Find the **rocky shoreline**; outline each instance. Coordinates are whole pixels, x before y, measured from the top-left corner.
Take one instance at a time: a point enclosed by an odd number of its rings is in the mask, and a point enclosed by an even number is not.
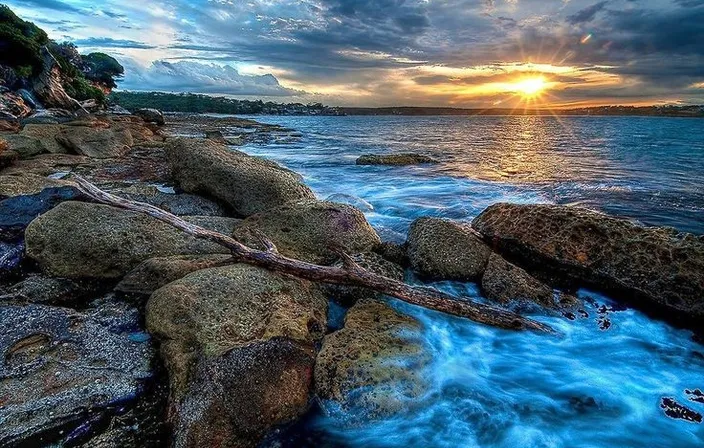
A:
[[[195,239],[151,217],[91,202],[73,185],[69,174],[78,174],[103,189],[125,198],[145,202],[257,248],[264,233],[285,256],[313,263],[336,264],[341,249],[369,270],[400,280],[407,269],[426,279],[478,282],[488,300],[511,309],[572,317],[585,310],[574,292],[583,285],[600,290],[695,330],[704,322],[704,238],[667,229],[645,228],[625,220],[571,207],[499,204],[489,208],[470,224],[425,217],[413,222],[405,245],[383,242],[358,208],[319,200],[297,174],[277,164],[236,150],[243,143],[300,138],[294,130],[233,118],[161,114],[150,110],[134,115],[124,112],[0,125],[0,297],[0,346],[4,355],[0,369],[0,446],[66,444],[72,446],[275,446],[276,434],[308,412],[314,402],[346,424],[396,413],[410,405],[425,389],[421,368],[428,362],[417,321],[389,307],[376,293],[360,288],[324,285],[232,262],[223,247]],[[342,328],[337,328],[327,314],[330,300],[348,310]]]

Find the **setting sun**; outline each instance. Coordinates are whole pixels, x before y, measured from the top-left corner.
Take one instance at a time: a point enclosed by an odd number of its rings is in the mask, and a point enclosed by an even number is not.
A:
[[[531,97],[536,96],[543,92],[548,86],[548,84],[543,77],[539,77],[533,78],[524,79],[513,84],[512,86],[512,90],[517,93],[525,97]]]

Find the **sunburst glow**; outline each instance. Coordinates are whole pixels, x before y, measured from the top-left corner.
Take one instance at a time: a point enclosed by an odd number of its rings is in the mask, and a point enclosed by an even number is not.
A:
[[[534,97],[539,95],[548,88],[548,84],[545,79],[546,78],[541,77],[531,78],[523,79],[512,84],[511,90],[525,97]]]

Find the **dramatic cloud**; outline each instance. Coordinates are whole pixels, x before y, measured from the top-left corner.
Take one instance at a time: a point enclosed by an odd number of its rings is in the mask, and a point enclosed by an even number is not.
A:
[[[542,100],[556,106],[602,103],[704,102],[704,92],[698,87],[704,80],[704,0],[354,0],[248,0],[174,0],[168,3],[151,0],[107,0],[98,4],[81,0],[17,0],[8,2],[21,16],[41,22],[54,38],[74,40],[82,49],[107,51],[132,64],[122,87],[246,95],[290,96],[339,104],[372,105],[448,105],[463,106],[520,105],[523,99],[516,92],[527,78],[538,79],[546,90]]]

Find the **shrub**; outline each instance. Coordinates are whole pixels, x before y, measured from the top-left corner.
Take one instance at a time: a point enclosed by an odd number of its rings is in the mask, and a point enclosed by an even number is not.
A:
[[[21,73],[25,74],[29,71],[34,74],[38,74],[42,67],[41,47],[49,43],[49,39],[45,32],[32,23],[23,20],[18,17],[5,5],[0,5],[0,64],[6,65],[13,68],[22,67]]]
[[[82,77],[76,77],[65,85],[64,88],[67,94],[78,101],[83,101],[91,99],[95,99],[100,104],[104,104],[106,100],[105,94],[98,88],[92,85],[89,81]]]
[[[117,60],[104,53],[97,52],[82,56],[82,60],[84,64],[83,70],[86,78],[92,81],[102,84],[109,88],[116,88],[116,78],[120,78],[124,73],[124,68]]]

